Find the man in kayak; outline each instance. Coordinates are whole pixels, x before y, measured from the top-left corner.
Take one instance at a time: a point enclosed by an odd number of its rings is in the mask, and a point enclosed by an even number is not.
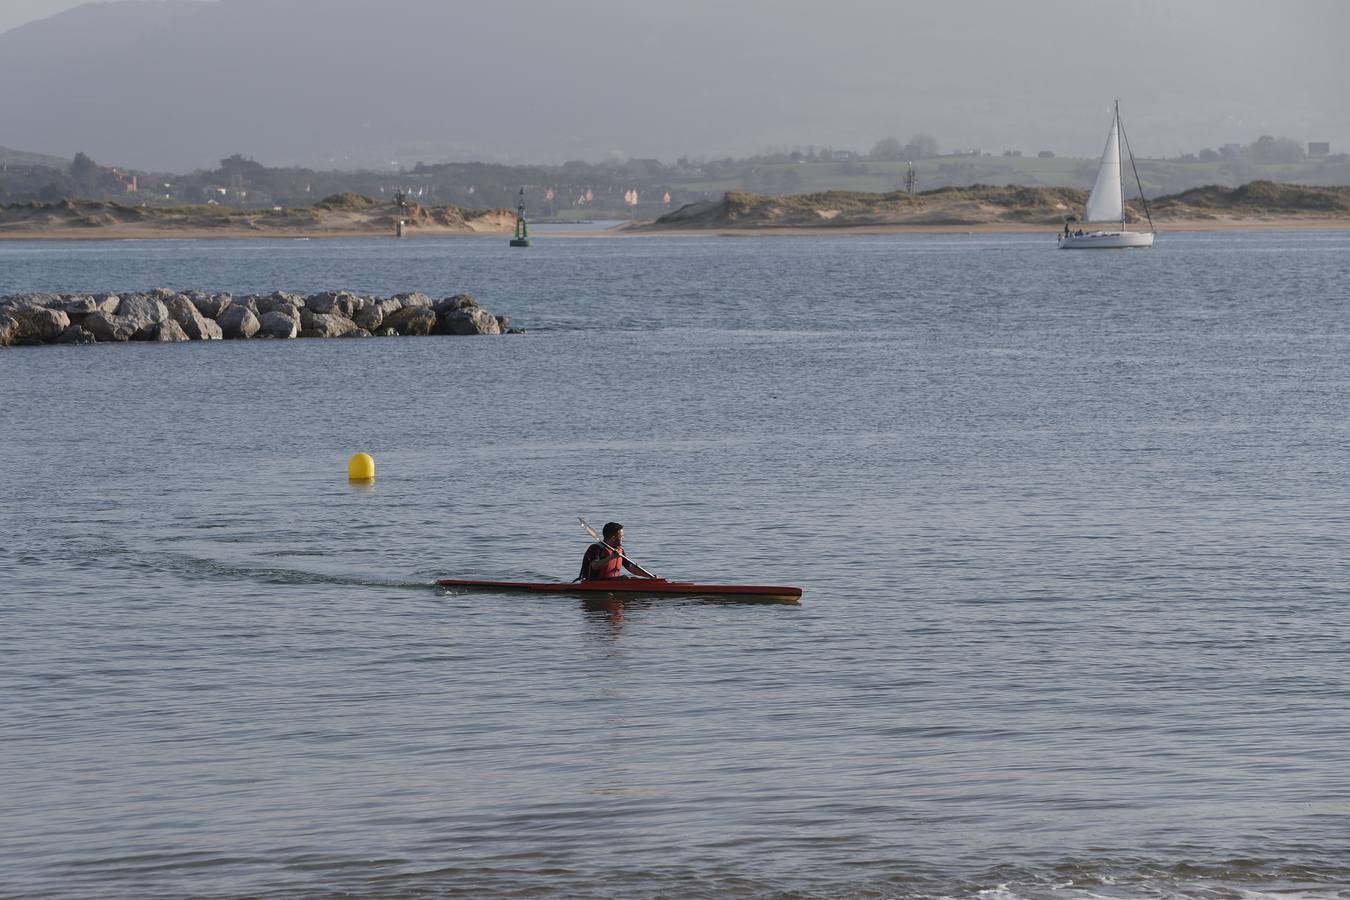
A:
[[[580,574],[576,581],[624,578],[622,568],[641,578],[655,578],[655,576],[625,556],[622,549],[623,527],[620,523],[608,522],[602,529],[603,540],[592,544],[588,547],[582,561]]]

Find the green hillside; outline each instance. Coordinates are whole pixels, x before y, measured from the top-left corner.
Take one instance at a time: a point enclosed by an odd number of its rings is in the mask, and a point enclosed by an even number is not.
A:
[[[1292,212],[1301,213],[1350,214],[1350,186],[1310,186],[1274,183],[1269,181],[1257,181],[1234,188],[1217,185],[1211,185],[1190,189],[1177,194],[1159,198],[1153,205],[1154,210],[1163,213],[1174,213],[1184,210],[1198,210],[1262,214]]]
[[[701,229],[816,228],[912,226],[1056,226],[1083,209],[1088,193],[1080,188],[976,185],[965,187],[944,187],[911,195],[904,192],[873,193],[846,191],[828,191],[787,196],[731,191],[718,198],[688,204],[635,229]],[[1350,186],[1316,187],[1259,181],[1237,187],[1209,186],[1162,197],[1149,205],[1156,221],[1215,220],[1222,219],[1297,222],[1343,222],[1350,218]],[[1126,208],[1129,222],[1141,221],[1145,214],[1142,204],[1132,203]]]

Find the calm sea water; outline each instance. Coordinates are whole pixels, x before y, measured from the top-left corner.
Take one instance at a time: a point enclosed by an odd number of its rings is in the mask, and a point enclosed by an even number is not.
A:
[[[499,339],[408,339],[23,348],[0,351],[0,894],[7,896],[935,897],[1350,897],[1350,233],[1164,235],[1149,253],[1058,253],[1050,236],[549,238],[516,252],[503,239],[0,244],[0,291],[177,288],[470,292],[529,332]],[[633,557],[666,577],[802,584],[800,607],[652,598],[618,602],[442,591],[435,577],[571,578],[585,545],[575,516],[624,522]],[[349,487],[344,465],[356,450],[376,457],[376,486]]]

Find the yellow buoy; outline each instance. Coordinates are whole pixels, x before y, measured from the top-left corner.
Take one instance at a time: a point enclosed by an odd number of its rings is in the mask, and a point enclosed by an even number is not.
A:
[[[348,467],[349,481],[373,481],[375,477],[375,466],[373,458],[368,453],[360,452],[351,457]]]

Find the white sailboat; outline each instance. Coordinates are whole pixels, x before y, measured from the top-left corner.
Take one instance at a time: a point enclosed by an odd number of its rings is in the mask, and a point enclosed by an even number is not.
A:
[[[1117,100],[1105,148],[1083,217],[1083,223],[1119,222],[1119,230],[1071,231],[1068,222],[1058,239],[1059,249],[1096,249],[1149,248],[1154,244],[1155,231],[1131,153],[1121,125]],[[1150,226],[1150,232],[1134,232],[1126,230],[1123,165],[1125,153],[1129,155],[1129,159]]]

